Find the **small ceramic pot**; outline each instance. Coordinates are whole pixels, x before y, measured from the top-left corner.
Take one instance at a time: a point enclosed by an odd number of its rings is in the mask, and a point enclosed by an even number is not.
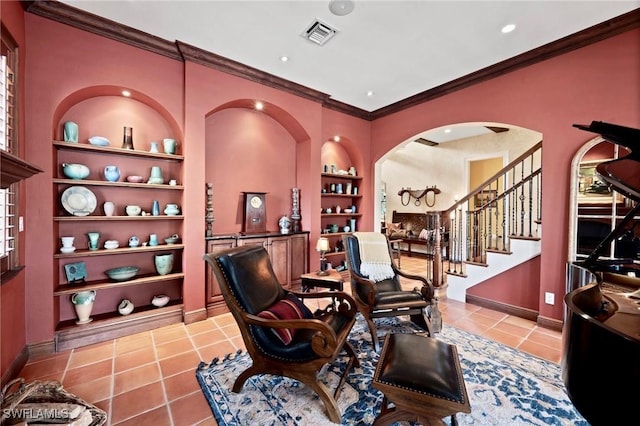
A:
[[[113,216],[115,212],[115,203],[110,201],[106,201],[103,205],[103,209],[106,216]]]
[[[120,172],[117,166],[111,165],[110,166],[106,166],[104,169],[104,176],[107,181],[111,182],[115,182],[119,180],[120,176]]]
[[[172,252],[167,254],[161,254],[155,255],[154,260],[156,270],[159,275],[165,275],[170,274],[173,268],[174,256]]]
[[[66,237],[61,237],[62,244],[64,248],[74,247],[73,246],[74,240],[75,238],[71,236],[64,236]]]
[[[134,306],[132,302],[131,301],[127,299],[123,299],[118,306],[118,312],[122,315],[129,315],[134,310]]]
[[[71,179],[81,180],[87,178],[90,173],[90,169],[86,165],[74,163],[63,163],[62,166],[63,172],[65,176]]]
[[[127,205],[125,209],[127,215],[132,216],[138,216],[141,212],[141,207],[137,205]]]
[[[162,307],[166,305],[170,300],[169,296],[165,295],[158,295],[154,296],[151,302],[154,306],[158,307]]]
[[[179,214],[181,212],[180,211],[177,204],[167,204],[165,209],[164,212],[167,215],[174,216]]]
[[[99,232],[89,232],[87,233],[89,240],[88,246],[89,250],[97,250],[99,246],[99,242],[100,234]]]
[[[339,229],[339,225],[335,224],[331,224],[330,227],[330,232],[333,233],[337,233]]]
[[[140,242],[138,237],[136,236],[131,236],[128,241],[129,241],[129,246],[131,247],[135,247],[139,246]]]
[[[164,152],[168,154],[175,154],[176,152],[177,141],[174,139],[166,138],[164,139],[163,140],[163,144]]]

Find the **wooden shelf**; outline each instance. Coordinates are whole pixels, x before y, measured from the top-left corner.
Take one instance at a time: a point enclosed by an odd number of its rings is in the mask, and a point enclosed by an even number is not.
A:
[[[87,216],[57,216],[53,217],[53,221],[61,222],[78,221],[76,222],[93,221],[144,221],[167,220],[183,220],[185,216],[179,215],[161,215],[155,216],[151,215],[143,216],[104,216],[91,215]]]
[[[321,233],[321,236],[330,237],[334,236],[351,235],[351,232],[337,232],[333,233],[329,232],[330,233]]]
[[[80,291],[99,290],[121,287],[141,285],[184,278],[184,273],[173,273],[165,275],[149,274],[142,275],[127,281],[102,280],[90,281],[83,284],[66,284],[57,286],[54,292],[54,296],[58,296],[76,293]]]
[[[324,177],[337,178],[351,180],[361,180],[363,176],[356,176],[345,174],[322,173],[321,173],[321,176]]]
[[[180,155],[167,154],[163,153],[152,153],[147,151],[123,149],[109,146],[105,147],[93,145],[88,143],[76,143],[61,141],[53,141],[54,148],[63,149],[85,151],[96,153],[123,156],[127,156],[140,157],[179,162],[184,160],[184,156]]]
[[[115,182],[92,180],[69,179],[65,178],[55,178],[52,180],[54,184],[60,184],[78,186],[78,185],[85,186],[103,186],[108,187],[131,188],[153,189],[155,190],[159,189],[166,190],[183,190],[185,186],[181,185],[155,184],[143,183]]]
[[[360,213],[322,213],[321,216],[322,218],[331,217],[360,217],[363,215]]]
[[[87,249],[77,250],[72,253],[60,253],[54,254],[54,258],[72,258],[87,257],[111,255],[144,252],[151,252],[171,250],[180,250],[184,249],[184,244],[160,244],[162,245],[152,246],[124,247],[113,249],[107,249],[89,250]]]
[[[321,193],[321,197],[344,198],[361,198],[362,196],[363,195],[355,194],[343,194],[327,192],[325,193]]]

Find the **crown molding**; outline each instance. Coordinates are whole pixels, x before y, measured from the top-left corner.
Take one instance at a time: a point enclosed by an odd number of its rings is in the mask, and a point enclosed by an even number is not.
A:
[[[329,95],[245,65],[240,63],[179,41],[172,42],[75,8],[53,0],[22,0],[23,7],[28,12],[99,35],[174,59],[183,61],[187,60],[299,96],[320,103],[327,108],[370,121],[387,116],[479,83],[563,54],[640,27],[640,8],[527,52],[446,83],[371,112],[335,100]]]

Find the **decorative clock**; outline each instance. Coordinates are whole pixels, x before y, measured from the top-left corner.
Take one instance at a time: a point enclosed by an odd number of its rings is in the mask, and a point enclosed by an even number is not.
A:
[[[266,232],[266,219],[265,192],[243,192],[244,196],[244,210],[243,227],[242,232],[246,234]]]

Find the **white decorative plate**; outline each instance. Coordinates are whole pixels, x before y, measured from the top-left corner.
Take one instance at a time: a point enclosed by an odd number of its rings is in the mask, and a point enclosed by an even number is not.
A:
[[[62,193],[61,200],[64,209],[71,214],[75,216],[86,216],[92,213],[95,209],[97,205],[97,201],[95,195],[88,188],[81,186],[71,186]]]
[[[93,136],[88,139],[90,143],[90,144],[98,146],[106,146],[110,145],[110,140],[105,137],[97,136]]]

